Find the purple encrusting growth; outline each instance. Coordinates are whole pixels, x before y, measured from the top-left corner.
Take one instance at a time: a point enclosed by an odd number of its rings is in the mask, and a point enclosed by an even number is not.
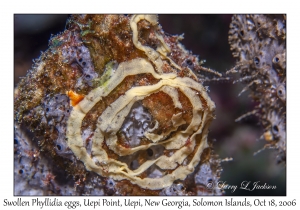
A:
[[[183,185],[184,184],[179,183],[175,183],[169,187],[164,188],[162,192],[161,191],[160,195],[165,196],[181,196],[188,195]]]
[[[73,156],[71,150],[68,148],[66,138],[65,140],[66,130],[66,126],[68,118],[72,110],[72,106],[70,106],[70,101],[66,94],[57,94],[52,97],[47,96],[44,102],[44,108],[45,118],[42,119],[43,121],[47,121],[48,125],[52,127],[52,129],[56,129],[58,137],[55,141],[55,151],[60,155],[66,157],[73,160]]]
[[[134,147],[140,144],[140,141],[143,136],[144,138],[144,133],[151,127],[152,121],[151,123],[152,117],[141,104],[137,103],[132,107],[132,109],[126,118],[122,127],[122,133],[124,133],[128,142],[131,147]]]
[[[67,45],[63,46],[62,51],[62,55],[64,59],[64,62],[69,63],[73,65],[78,65],[79,67],[82,71],[82,75],[78,80],[75,87],[80,89],[85,86],[83,85],[88,83],[89,87],[93,85],[93,79],[97,78],[98,74],[95,72],[94,67],[89,50],[83,43],[80,37],[79,33],[74,32],[71,38],[72,40],[71,45]]]

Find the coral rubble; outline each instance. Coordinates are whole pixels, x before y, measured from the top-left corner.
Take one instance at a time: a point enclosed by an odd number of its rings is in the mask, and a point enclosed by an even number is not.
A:
[[[231,25],[230,23],[229,42],[234,57],[239,58],[236,66],[227,73],[239,72],[241,78],[235,82],[244,82],[247,84],[241,93],[249,89],[251,98],[258,104],[254,110],[236,119],[239,120],[251,114],[258,116],[265,131],[262,136],[268,143],[264,148],[273,148],[278,149],[277,162],[285,162],[286,158],[286,15],[233,15]]]
[[[201,82],[207,79],[200,72],[205,71],[221,76],[217,73],[200,65],[199,60],[180,44],[181,36],[166,35],[158,23],[158,17],[154,15],[74,15],[68,21],[67,30],[51,38],[48,50],[41,55],[27,75],[18,85],[15,98],[15,191],[16,195],[36,194],[51,195],[221,195],[222,190],[206,188],[207,184],[216,185],[221,172],[220,161],[213,152],[211,141],[207,137],[210,123],[214,117],[215,104],[210,98]],[[17,123],[30,130],[35,138],[29,139]]]

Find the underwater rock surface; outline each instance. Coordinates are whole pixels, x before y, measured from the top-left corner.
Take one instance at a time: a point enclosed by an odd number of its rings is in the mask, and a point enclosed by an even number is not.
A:
[[[213,152],[211,141],[207,138],[209,126],[214,117],[215,106],[202,82],[208,78],[202,75],[203,71],[219,76],[221,75],[201,66],[197,56],[193,55],[180,44],[181,36],[173,35],[166,35],[160,26],[156,15],[74,15],[68,21],[66,31],[51,38],[48,50],[41,55],[27,75],[18,85],[15,95],[15,195],[222,195],[221,189],[207,189],[207,183],[215,187],[221,172],[220,161]],[[26,129],[30,130],[31,139],[26,133]]]
[[[247,90],[250,90],[250,96],[257,104],[254,110],[243,115],[237,121],[250,115],[254,115],[258,117],[265,133],[260,137],[268,142],[263,149],[268,148],[276,149],[278,153],[276,158],[278,163],[286,163],[286,15],[234,15],[230,24],[229,37],[229,43],[234,57],[238,58],[236,66],[227,73],[240,73],[240,79],[234,82],[242,82],[247,84],[240,94]]]

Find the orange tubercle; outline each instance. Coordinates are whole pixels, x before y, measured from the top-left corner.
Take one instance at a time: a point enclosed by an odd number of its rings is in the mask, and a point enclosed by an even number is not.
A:
[[[71,104],[72,106],[76,106],[80,101],[84,99],[84,95],[78,94],[75,92],[71,90],[69,91],[66,92],[66,93],[70,99]]]

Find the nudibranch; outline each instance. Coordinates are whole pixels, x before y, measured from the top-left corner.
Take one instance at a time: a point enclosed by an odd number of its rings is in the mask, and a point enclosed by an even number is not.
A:
[[[210,193],[204,190],[208,180],[217,181],[220,171],[219,161],[212,151],[212,145],[208,138],[208,130],[211,122],[214,118],[215,105],[208,95],[207,90],[201,83],[200,70],[212,71],[200,66],[198,59],[189,52],[179,43],[180,36],[166,36],[161,29],[156,15],[108,16],[72,16],[68,23],[70,28],[50,41],[50,50],[42,56],[33,74],[36,81],[36,86],[32,87],[24,81],[20,86],[20,91],[27,91],[33,100],[33,104],[25,103],[17,95],[17,117],[20,121],[31,122],[45,132],[40,148],[47,152],[77,180],[76,184],[85,187],[94,173],[103,181],[110,182],[120,194],[167,194],[179,181],[183,185],[181,194],[192,195]],[[220,190],[213,190],[210,194],[220,194]],[[42,92],[38,97],[31,93]],[[47,81],[42,85],[37,81]],[[58,74],[56,80],[51,77]],[[46,72],[51,79],[45,77]],[[40,120],[32,121],[34,117]],[[93,188],[101,187],[97,185]],[[134,188],[139,190],[129,190]]]

